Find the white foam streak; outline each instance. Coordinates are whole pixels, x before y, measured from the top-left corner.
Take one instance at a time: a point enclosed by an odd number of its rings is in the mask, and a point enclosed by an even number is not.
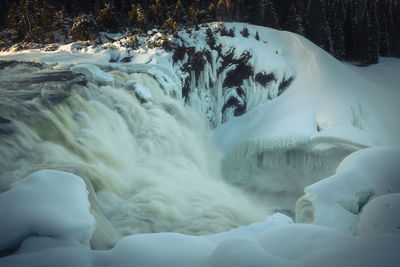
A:
[[[148,232],[178,232],[188,234],[205,234],[218,232],[264,219],[267,211],[254,205],[241,192],[225,182],[220,173],[220,154],[213,146],[208,128],[195,112],[186,107],[179,101],[165,95],[160,85],[151,75],[136,73],[127,75],[112,71],[113,75],[118,76],[119,84],[131,80],[151,90],[152,99],[146,103],[140,103],[136,98],[133,90],[108,86],[99,87],[91,83],[88,87],[75,88],[65,101],[47,110],[43,108],[38,115],[29,122],[25,121],[25,128],[29,128],[29,138],[22,136],[20,131],[14,134],[10,142],[23,139],[30,145],[13,146],[16,150],[15,155],[8,158],[9,170],[24,169],[23,173],[12,172],[7,175],[21,178],[34,169],[42,167],[65,170],[75,173],[91,183],[96,192],[96,198],[105,215],[122,234],[128,234]]]

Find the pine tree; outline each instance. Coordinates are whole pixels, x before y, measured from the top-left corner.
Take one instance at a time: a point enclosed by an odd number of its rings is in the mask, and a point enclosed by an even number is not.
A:
[[[136,7],[137,22],[140,29],[145,29],[146,27],[147,20],[147,16],[142,7],[140,3],[138,3]]]
[[[195,24],[196,29],[197,28],[199,23],[198,16],[198,11],[195,4],[193,3],[189,8],[189,13],[190,21]]]
[[[74,23],[69,33],[71,38],[77,40],[90,40],[94,42],[96,37],[98,34],[98,26],[92,14],[86,15],[88,14],[83,14],[85,15],[81,15],[77,16],[74,20]]]
[[[217,6],[217,13],[218,19],[219,21],[223,21],[227,16],[227,8],[224,0],[219,0]]]
[[[338,0],[333,3],[332,7],[331,7],[333,11],[330,18],[330,28],[331,28],[334,56],[339,59],[345,59],[346,55],[345,46],[345,38],[344,29],[345,13],[343,3],[341,0]]]
[[[303,22],[301,18],[297,13],[297,12],[296,8],[294,4],[292,4],[289,10],[289,12],[284,28],[285,30],[290,31],[301,35],[305,35],[304,34]]]
[[[242,31],[240,32],[243,37],[247,38],[249,35],[249,31],[247,27],[243,27]]]
[[[392,39],[391,42],[391,56],[400,57],[400,3],[397,1],[392,3],[393,28],[391,34]]]
[[[129,20],[128,21],[128,25],[131,26],[135,25],[137,22],[137,7],[134,3],[133,5],[132,3],[130,11],[128,12],[128,16]]]
[[[104,8],[100,10],[100,13],[97,19],[104,29],[112,32],[116,32],[120,26],[120,22],[118,18],[117,12],[113,2],[109,2],[111,3],[105,3],[105,4]]]
[[[359,13],[357,15],[358,22],[357,26],[357,30],[355,36],[355,60],[359,61],[363,65],[367,65],[373,63],[377,63],[379,58],[379,50],[378,39],[379,41],[378,25],[376,19],[376,8],[374,9],[374,3],[368,0],[364,2],[362,6],[353,6],[353,8],[358,8]]]
[[[368,31],[370,27],[370,21],[369,16],[367,16],[364,12],[360,18],[359,17],[359,22],[358,26],[357,33],[355,36],[355,60],[359,61],[362,65],[367,65],[369,62],[369,56],[370,52]]]
[[[42,43],[54,42],[53,31],[52,27],[53,23],[53,20],[55,12],[55,8],[46,0],[35,0],[33,8],[33,32],[35,36],[35,39]]]
[[[331,30],[330,30],[326,15],[326,2],[323,0],[311,0],[310,5],[308,12],[308,19],[309,21],[307,31],[307,37],[312,41],[321,47],[329,53],[333,52],[333,48],[331,34]]]
[[[64,7],[63,6],[60,10],[55,13],[52,27],[54,30],[59,31],[62,33],[63,37],[67,38],[68,36],[68,29],[67,20],[68,22],[67,16],[66,16]],[[55,40],[58,41],[63,41],[61,40]]]
[[[175,6],[174,12],[173,14],[175,21],[177,21],[179,23],[184,23],[185,21],[186,13],[184,8],[181,2],[181,0],[178,0]]]
[[[20,17],[19,25],[23,26],[24,30],[24,38],[28,40],[33,40],[33,36],[32,15],[30,9],[30,4],[28,0],[22,1],[24,0],[20,0],[20,4],[18,10]]]
[[[165,4],[163,0],[156,0],[156,9],[157,15],[159,19],[159,20],[164,21],[164,20],[166,16],[166,11]]]
[[[272,0],[266,0],[265,3],[264,20],[263,25],[269,27],[276,29],[280,29],[280,27],[277,13],[275,9],[274,4]]]
[[[386,2],[382,1],[376,3],[378,4],[377,8],[378,17],[379,25],[379,30],[380,34],[379,43],[379,49],[380,47],[379,54],[382,56],[389,56],[390,52],[389,36],[388,29],[389,31],[388,22],[388,17],[386,14]]]
[[[344,25],[345,52],[346,52],[345,58],[348,60],[355,60],[356,42],[355,38],[357,26],[357,21],[355,15],[355,11],[352,6],[351,3],[347,3],[346,10]]]
[[[217,18],[217,13],[215,5],[212,3],[209,4],[207,15],[208,13],[208,21],[210,21],[211,22],[216,20]]]
[[[369,50],[368,63],[370,64],[374,64],[378,63],[379,59],[379,41],[380,37],[379,28],[379,23],[377,15],[377,11],[376,2],[374,1],[371,1],[367,2],[367,9],[369,20],[368,30],[369,36]]]
[[[252,24],[258,25],[262,25],[263,24],[264,16],[264,1],[262,0],[249,0],[248,3],[248,11],[249,17],[248,22]]]
[[[24,26],[23,28],[22,19],[22,14],[23,14],[22,10],[21,1],[19,3],[15,2],[12,4],[8,12],[8,17],[7,19],[8,23],[8,27],[15,32],[15,35],[11,38],[17,41],[19,41],[23,39],[25,35]]]
[[[175,36],[178,33],[179,29],[176,22],[173,18],[172,16],[169,16],[167,20],[165,22],[163,26],[163,32],[166,33],[174,33]]]

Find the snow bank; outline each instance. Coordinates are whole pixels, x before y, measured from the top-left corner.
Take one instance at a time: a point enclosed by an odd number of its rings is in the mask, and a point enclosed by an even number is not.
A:
[[[104,264],[104,266],[139,266],[158,267],[156,266],[171,267],[183,266],[190,267],[205,266],[205,263],[211,252],[215,248],[215,244],[209,241],[204,237],[187,236],[173,233],[162,233],[158,234],[132,235],[121,239],[113,249],[109,253],[108,261],[99,264]]]
[[[383,233],[400,234],[400,193],[394,193],[392,194],[387,194],[374,198],[366,204],[363,208],[358,225],[358,229],[360,234],[378,234]]]
[[[10,190],[0,194],[0,212],[2,216],[0,223],[0,249],[4,249],[18,245],[25,239],[32,236],[38,236],[51,237],[61,239],[72,239],[84,244],[88,244],[92,234],[94,220],[88,211],[90,205],[87,198],[87,191],[85,187],[85,183],[78,177],[72,174],[56,171],[41,171],[33,174],[24,179],[13,184]]]
[[[340,164],[336,175],[310,186],[315,193],[311,200],[310,194],[305,196],[317,209],[316,220],[310,224],[295,223],[287,216],[277,213],[269,217],[263,222],[237,228],[226,232],[205,236],[191,236],[173,233],[144,234],[125,236],[109,251],[93,251],[87,246],[93,227],[93,217],[88,213],[89,205],[83,180],[74,175],[56,171],[41,171],[13,184],[12,189],[0,194],[1,212],[6,220],[1,220],[2,250],[3,256],[0,260],[0,266],[94,266],[98,267],[115,266],[136,266],[149,267],[164,266],[183,267],[258,266],[303,267],[326,266],[333,267],[340,266],[371,267],[381,265],[396,267],[400,259],[399,225],[400,217],[400,187],[398,181],[400,148],[372,148],[353,153]],[[363,204],[355,221],[348,221],[343,207],[339,212],[331,211],[338,208],[339,203],[354,203]],[[363,199],[363,203],[354,200],[354,193],[365,187],[373,191],[374,196]],[[347,230],[355,225],[360,230],[354,233]],[[340,227],[328,220],[334,218],[340,221]],[[342,200],[347,196],[347,202]]]
[[[89,211],[90,206],[87,196],[87,192],[84,181],[75,175],[58,171],[44,170],[32,174],[24,179],[14,183],[9,191],[0,194],[0,212],[1,216],[0,225],[0,266],[91,266],[89,243],[94,227],[94,220]]]
[[[329,226],[354,233],[358,233],[358,224],[360,213],[365,205],[372,199],[387,194],[400,192],[400,181],[398,178],[400,171],[400,149],[397,147],[379,147],[361,150],[350,155],[339,165],[335,175],[309,186],[305,188],[305,195],[296,202],[296,222],[312,222],[315,224]],[[367,214],[372,212],[380,202],[378,202],[370,208],[365,207]],[[396,199],[393,195],[393,200]]]

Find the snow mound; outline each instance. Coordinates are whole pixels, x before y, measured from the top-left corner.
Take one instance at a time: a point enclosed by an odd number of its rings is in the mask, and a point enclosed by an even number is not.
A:
[[[361,234],[388,233],[392,233],[395,234],[400,235],[400,193],[395,193],[393,194],[388,194],[374,198],[365,205],[362,212],[358,226],[359,232]]]
[[[90,205],[87,197],[88,193],[82,179],[72,174],[58,171],[44,170],[32,174],[24,179],[14,183],[9,191],[0,194],[0,213],[2,217],[0,221],[0,250],[4,250],[16,248],[27,238],[33,238],[48,237],[54,239],[58,239],[73,240],[87,246],[92,235],[94,224],[94,220],[92,216],[89,212]]]
[[[296,204],[296,222],[312,222],[315,224],[328,226],[351,232],[355,234],[359,232],[357,225],[360,219],[360,213],[363,214],[363,208],[367,209],[365,214],[361,223],[362,228],[368,229],[365,220],[370,217],[383,204],[382,200],[369,203],[369,201],[383,195],[400,192],[400,181],[398,178],[400,171],[400,151],[399,147],[375,147],[361,150],[353,153],[342,161],[337,169],[336,174],[332,176],[305,188],[305,195],[298,200]],[[397,195],[391,196],[388,205],[398,199]],[[388,212],[381,210],[383,216]],[[396,209],[398,206],[393,204],[392,208]]]
[[[159,234],[150,234],[134,235],[128,236],[120,240],[114,248],[110,252],[109,262],[107,266],[143,266],[154,267],[161,266],[165,267],[188,266],[199,267],[205,265],[206,260],[209,256],[211,251],[215,248],[215,244],[209,241],[204,237],[189,236],[172,233],[161,233]]]
[[[174,233],[140,234],[127,236],[121,239],[110,251],[92,251],[87,244],[93,228],[93,217],[88,213],[89,205],[83,180],[74,175],[56,171],[41,171],[13,184],[12,189],[0,195],[2,214],[6,214],[6,220],[1,222],[2,252],[19,242],[23,243],[5,256],[0,259],[0,266],[94,266],[98,267],[115,266],[141,266],[145,267],[166,266],[182,267],[259,266],[302,266],[306,267],[315,266],[375,266],[382,265],[395,267],[400,259],[398,252],[400,248],[399,235],[399,216],[400,200],[399,193],[387,193],[387,185],[393,190],[399,190],[397,178],[400,148],[373,148],[359,151],[346,158],[338,169],[338,174],[325,180],[334,180],[338,187],[347,188],[346,180],[353,185],[348,188],[355,188],[356,182],[371,185],[377,197],[371,199],[362,207],[358,221],[359,232],[355,235],[343,226],[352,227],[352,221],[342,221],[342,227],[329,223],[322,224],[320,219],[310,224],[295,223],[285,215],[277,213],[269,217],[263,222],[241,227],[225,232],[207,236],[191,236]],[[325,208],[329,212],[335,204],[327,205],[316,205],[325,200],[321,197],[313,200],[317,208]],[[368,164],[369,172],[363,172],[364,164]],[[27,221],[21,214],[25,215],[32,211]],[[337,218],[346,219],[343,214],[337,213]],[[323,181],[311,186],[320,188]],[[322,216],[328,217],[323,209]],[[334,187],[335,192],[343,193]]]

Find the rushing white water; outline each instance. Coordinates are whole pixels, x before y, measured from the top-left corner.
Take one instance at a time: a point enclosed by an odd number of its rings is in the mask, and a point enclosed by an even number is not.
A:
[[[242,192],[225,182],[220,173],[220,153],[214,148],[206,123],[194,112],[180,101],[165,95],[160,85],[153,76],[143,73],[128,74],[117,71],[110,71],[118,80],[115,86],[89,83],[85,86],[70,77],[68,81],[33,81],[24,74],[19,82],[14,83],[18,73],[45,72],[39,67],[22,64],[12,67],[7,67],[2,70],[0,113],[2,117],[0,148],[0,191],[7,190],[11,183],[38,169],[57,169],[72,172],[85,179],[90,190],[93,209],[99,204],[101,211],[97,209],[97,230],[105,235],[97,238],[100,245],[113,231],[98,228],[109,227],[101,212],[122,235],[149,232],[178,232],[188,234],[204,234],[218,232],[264,219],[267,211],[251,202]],[[132,85],[132,81],[143,91],[146,87],[148,102],[139,101],[132,89],[122,87],[123,83]]]

